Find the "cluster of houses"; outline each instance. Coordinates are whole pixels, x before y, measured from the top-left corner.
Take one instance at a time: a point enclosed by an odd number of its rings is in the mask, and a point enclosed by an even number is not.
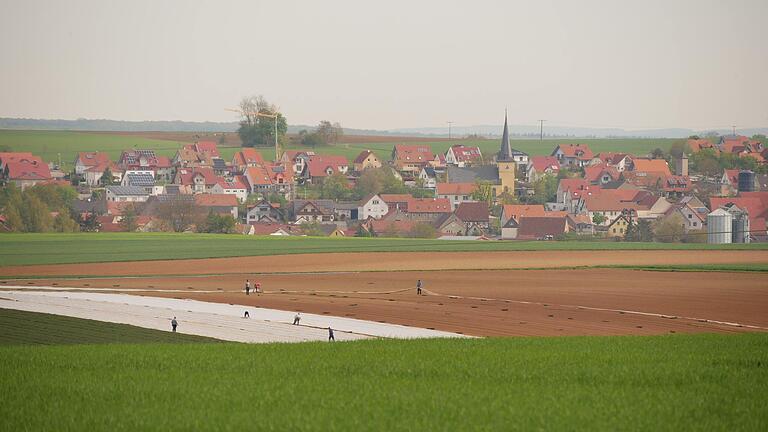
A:
[[[183,146],[173,158],[156,155],[152,150],[127,150],[115,162],[102,152],[79,152],[74,162],[74,173],[86,188],[104,188],[103,200],[83,199],[78,209],[98,215],[103,231],[120,230],[121,215],[128,204],[141,203],[144,210],[137,220],[139,230],[155,230],[152,209],[165,200],[184,197],[205,210],[232,216],[238,223],[238,231],[247,234],[272,235],[301,235],[310,223],[315,233],[333,236],[409,236],[427,224],[427,231],[445,238],[545,240],[571,235],[595,235],[624,238],[629,225],[640,220],[656,221],[676,215],[684,222],[684,232],[706,232],[708,215],[718,209],[748,220],[750,241],[764,239],[768,211],[768,178],[751,173],[728,170],[716,181],[718,189],[704,198],[694,192],[709,179],[690,175],[686,153],[673,160],[672,168],[666,160],[615,152],[594,153],[586,144],[560,144],[547,156],[530,156],[511,147],[506,118],[500,148],[494,155],[483,155],[479,147],[460,144],[451,146],[445,153],[434,153],[431,146],[422,144],[395,145],[388,160],[382,160],[372,151],[364,150],[351,162],[342,156],[322,155],[309,151],[286,151],[278,161],[266,161],[255,148],[241,148],[230,161],[222,158],[215,142],[203,141]],[[427,197],[417,198],[408,194],[372,194],[358,201],[338,201],[323,199],[298,199],[296,185],[321,184],[330,176],[343,175],[352,185],[366,169],[386,168],[407,185],[430,191]],[[63,176],[31,153],[0,153],[0,179],[24,188],[44,182],[63,182]],[[768,155],[762,143],[742,136],[723,136],[718,143],[693,138],[687,141],[691,153],[706,149],[753,157],[764,164]],[[554,200],[541,204],[504,204],[510,202],[529,202],[536,182],[546,176],[559,179]]]

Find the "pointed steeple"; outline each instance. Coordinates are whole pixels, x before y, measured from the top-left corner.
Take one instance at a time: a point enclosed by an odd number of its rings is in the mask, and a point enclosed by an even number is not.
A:
[[[505,115],[504,126],[500,150],[497,156],[497,161],[508,161],[512,160],[512,150],[509,137],[508,125],[507,116],[507,111],[505,108]]]

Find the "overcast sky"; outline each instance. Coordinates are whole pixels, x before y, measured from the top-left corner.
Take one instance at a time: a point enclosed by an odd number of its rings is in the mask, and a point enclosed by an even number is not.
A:
[[[223,110],[235,106],[243,95],[260,94],[280,106],[291,124],[314,124],[326,118],[354,128],[441,127],[450,119],[458,125],[499,124],[507,106],[511,124],[535,124],[537,119],[548,119],[548,124],[570,126],[608,126],[630,128],[768,126],[768,0],[554,1],[425,1],[313,1],[214,1],[0,0],[0,117],[66,118],[104,118],[126,120],[232,121],[237,115]]]

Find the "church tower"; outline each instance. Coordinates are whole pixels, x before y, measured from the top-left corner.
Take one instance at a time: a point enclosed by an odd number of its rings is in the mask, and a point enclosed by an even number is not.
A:
[[[496,164],[498,168],[501,188],[497,192],[498,194],[505,192],[514,195],[515,187],[516,164],[513,159],[511,146],[509,136],[507,116],[506,109],[505,111],[505,119],[503,132],[500,151],[498,153],[496,159]]]

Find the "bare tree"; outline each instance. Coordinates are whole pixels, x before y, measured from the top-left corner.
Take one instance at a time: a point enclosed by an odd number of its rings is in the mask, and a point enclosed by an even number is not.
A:
[[[157,211],[158,217],[165,227],[167,229],[174,232],[183,232],[188,230],[201,219],[202,213],[193,200],[189,199],[185,196],[181,196],[168,199],[158,205]]]

